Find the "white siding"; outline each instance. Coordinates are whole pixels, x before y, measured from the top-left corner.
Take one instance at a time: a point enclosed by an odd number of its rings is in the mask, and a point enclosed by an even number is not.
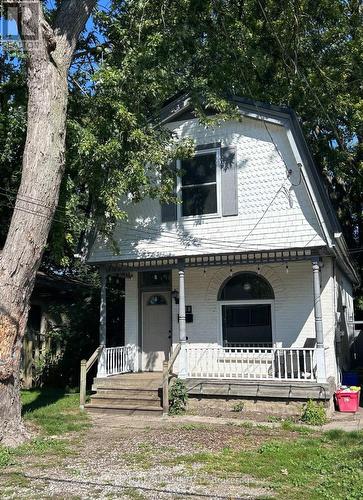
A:
[[[268,129],[278,147],[277,151],[263,123],[250,118],[243,118],[242,122],[227,122],[216,128],[206,128],[194,120],[174,123],[174,128],[179,137],[193,137],[198,145],[221,141],[222,146],[233,145],[237,147],[238,177],[238,200],[239,212],[238,216],[203,218],[192,220],[183,219],[176,223],[161,223],[161,213],[159,201],[148,199],[137,205],[125,201],[121,204],[128,214],[128,223],[119,222],[113,235],[120,247],[120,256],[113,255],[106,241],[100,241],[95,245],[90,261],[96,261],[167,256],[190,255],[208,253],[317,246],[325,245],[320,227],[310,201],[304,183],[300,180],[299,168],[294,158],[284,127],[274,124],[268,124]],[[287,169],[292,169],[292,176],[287,180]]]

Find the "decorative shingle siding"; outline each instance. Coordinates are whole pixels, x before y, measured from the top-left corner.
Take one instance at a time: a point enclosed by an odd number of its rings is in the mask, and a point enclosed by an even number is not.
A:
[[[174,123],[172,127],[179,137],[191,137],[199,144],[221,142],[223,146],[235,146],[237,150],[238,184],[238,216],[199,218],[192,220],[182,220],[178,223],[170,222],[161,224],[161,209],[158,201],[148,199],[136,205],[127,200],[120,204],[128,212],[128,223],[119,222],[115,230],[114,236],[120,247],[120,256],[114,256],[105,241],[99,241],[92,252],[91,261],[99,261],[173,255],[189,255],[221,252],[320,246],[325,244],[322,233],[288,141],[285,128],[275,124],[266,125],[276,144],[277,150],[271,139],[263,122],[245,117],[242,122],[227,122],[216,128],[205,128],[195,120]],[[287,179],[287,172],[291,168],[292,176]]]

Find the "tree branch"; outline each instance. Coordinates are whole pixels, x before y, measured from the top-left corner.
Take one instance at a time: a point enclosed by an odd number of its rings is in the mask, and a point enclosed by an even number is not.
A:
[[[62,0],[57,13],[54,25],[54,31],[57,38],[60,43],[60,48],[63,52],[62,56],[66,59],[69,65],[71,61],[79,36],[85,25],[94,7],[96,6],[97,0]]]

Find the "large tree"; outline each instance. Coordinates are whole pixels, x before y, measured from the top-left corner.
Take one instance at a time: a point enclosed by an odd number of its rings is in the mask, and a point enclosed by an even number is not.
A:
[[[18,27],[26,54],[28,99],[27,112],[27,131],[22,166],[21,181],[9,229],[0,260],[0,442],[11,445],[23,440],[26,432],[21,422],[21,409],[19,389],[19,368],[22,340],[27,318],[29,300],[45,247],[53,216],[58,202],[59,192],[64,167],[68,86],[67,81],[69,69],[79,36],[97,0],[61,0],[52,20],[46,18],[41,0],[13,2],[2,1],[4,7],[15,4],[18,10]]]

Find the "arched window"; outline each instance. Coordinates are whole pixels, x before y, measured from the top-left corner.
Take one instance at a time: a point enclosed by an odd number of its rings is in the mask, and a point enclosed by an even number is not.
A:
[[[149,299],[147,304],[150,305],[167,305],[167,302],[164,296],[162,295],[152,295]]]
[[[274,293],[272,287],[264,277],[252,272],[243,272],[235,275],[228,279],[222,286],[218,295],[218,300],[224,301],[237,300],[269,300],[274,299]]]
[[[242,272],[233,276],[224,282],[220,289],[218,296],[218,300],[222,302],[221,307],[223,331],[223,342],[225,347],[267,347],[272,345],[272,303],[274,299],[274,293],[272,288],[266,279],[256,273],[250,272]]]

